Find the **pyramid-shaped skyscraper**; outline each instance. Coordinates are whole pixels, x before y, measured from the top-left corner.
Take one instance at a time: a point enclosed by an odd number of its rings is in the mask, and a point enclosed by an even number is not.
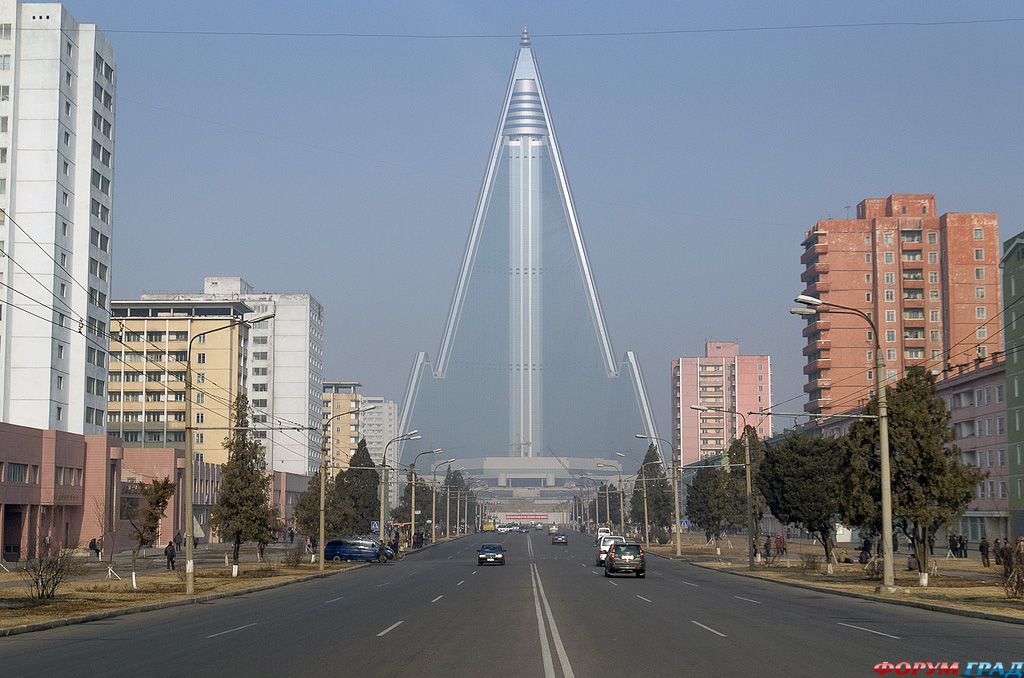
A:
[[[601,459],[617,459],[616,450],[638,459],[647,443],[636,439],[635,434],[657,435],[638,361],[632,352],[617,360],[609,337],[534,53],[525,30],[509,81],[440,349],[434,361],[423,352],[416,357],[403,406],[400,431],[419,430],[423,439],[406,444],[401,457],[406,464],[420,451],[439,448],[474,472],[501,486],[548,487],[564,484],[567,478],[593,469]]]

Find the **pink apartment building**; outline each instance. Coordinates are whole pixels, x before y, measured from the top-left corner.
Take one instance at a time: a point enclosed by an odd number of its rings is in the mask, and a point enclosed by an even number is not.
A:
[[[746,414],[750,412],[768,408],[771,403],[771,368],[770,357],[766,355],[741,355],[738,342],[710,341],[705,344],[705,356],[688,357],[684,356],[672,361],[673,446],[680,451],[682,465],[723,454],[728,448],[731,442],[742,434],[742,418],[734,414],[709,411],[703,412],[693,410],[690,406],[702,406],[736,411],[747,415],[747,423],[755,427],[761,439],[772,435],[772,418]]]

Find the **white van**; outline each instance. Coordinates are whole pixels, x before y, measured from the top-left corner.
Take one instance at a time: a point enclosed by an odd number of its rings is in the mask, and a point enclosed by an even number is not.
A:
[[[595,541],[595,545],[599,544],[602,538],[611,535],[611,530],[607,527],[600,527],[598,529]]]

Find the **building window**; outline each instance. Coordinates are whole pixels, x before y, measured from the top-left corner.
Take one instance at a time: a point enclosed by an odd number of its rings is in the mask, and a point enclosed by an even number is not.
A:
[[[199,384],[205,383],[205,373],[196,373],[196,383],[201,383]]]
[[[933,342],[937,342],[941,340],[940,334],[940,330],[930,330],[930,340]]]
[[[865,263],[871,263],[872,259],[871,258],[871,253],[866,253],[865,256]]]
[[[983,240],[983,228],[973,228],[973,240]]]
[[[872,277],[870,273],[866,274],[865,275],[865,283],[871,284],[871,279]]]
[[[872,296],[870,292],[866,292],[868,293],[865,293],[865,302],[871,302],[872,300]]]
[[[978,248],[974,250],[974,259],[978,261],[984,260],[984,249]]]
[[[895,282],[895,272],[886,272],[884,275],[885,285],[893,285]]]
[[[206,354],[201,352],[197,353],[196,360],[197,364],[205,364],[206,362]]]
[[[885,311],[885,322],[896,322],[896,311],[891,309]]]
[[[927,236],[927,240],[928,244],[933,244],[933,245],[937,243],[937,234],[934,232],[928,232]]]
[[[975,268],[975,280],[985,280],[985,268]]]
[[[931,264],[938,264],[938,253],[933,251],[928,252],[928,262]]]
[[[928,280],[930,284],[938,284],[938,272],[934,271],[930,271],[928,274]]]
[[[6,71],[10,70],[11,66],[11,54],[0,54],[0,71]]]
[[[201,412],[197,413],[195,418],[197,424],[205,423],[205,413]]]
[[[987,327],[978,327],[976,333],[976,338],[981,339],[987,339]]]
[[[10,40],[12,33],[12,23],[4,23],[0,25],[0,40]]]
[[[894,252],[884,252],[884,264],[894,264]]]
[[[886,359],[889,361],[895,361],[897,358],[897,353],[896,349],[887,349],[886,354]]]
[[[885,335],[885,341],[891,343],[896,341],[896,330],[886,330]]]
[[[889,245],[893,244],[893,232],[885,232],[883,235],[883,240],[884,244]]]
[[[940,310],[929,310],[929,316],[930,322],[940,322]]]
[[[987,310],[985,306],[976,307],[976,319],[985,319],[987,314]]]
[[[0,101],[10,101],[10,85],[2,85],[0,88]]]
[[[891,289],[886,289],[884,292],[884,300],[887,302],[895,302],[895,291]]]
[[[196,444],[202,444],[204,441],[204,434],[199,432],[197,432],[194,439]]]
[[[69,146],[70,144],[70,133],[66,131],[63,134],[63,142],[65,146]]]
[[[975,294],[977,299],[984,299],[985,297],[985,288],[983,287],[976,287],[975,290]]]

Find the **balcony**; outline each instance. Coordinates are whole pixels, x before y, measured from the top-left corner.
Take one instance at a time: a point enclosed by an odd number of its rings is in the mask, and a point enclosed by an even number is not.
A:
[[[807,248],[801,256],[800,261],[803,264],[807,264],[812,263],[817,260],[820,256],[828,254],[828,244],[819,242]]]
[[[823,294],[828,293],[831,289],[831,283],[827,280],[818,280],[812,282],[807,285],[802,294],[821,298]]]
[[[809,283],[816,280],[820,275],[827,274],[830,270],[828,262],[820,262],[808,265],[801,274],[800,278],[802,282]]]
[[[823,338],[807,342],[802,351],[804,356],[809,356],[820,351],[828,351],[831,347],[831,340],[827,338]]]
[[[806,376],[818,371],[831,369],[831,364],[830,358],[813,360],[804,365],[803,372]]]
[[[830,387],[831,383],[831,379],[813,379],[804,384],[803,389],[804,392],[809,393],[820,390],[827,391]]]
[[[803,409],[805,412],[812,413],[819,413],[827,408],[831,407],[832,399],[828,397],[819,397],[810,400],[810,401],[804,404]]]
[[[827,319],[818,319],[808,324],[802,331],[802,337],[810,337],[821,332],[828,331],[831,327],[831,321]]]

